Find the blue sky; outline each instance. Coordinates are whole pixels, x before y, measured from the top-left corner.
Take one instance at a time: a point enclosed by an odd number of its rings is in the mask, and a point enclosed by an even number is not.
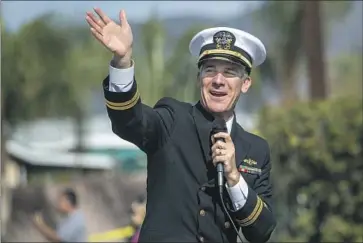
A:
[[[175,16],[191,16],[195,15],[208,16],[214,18],[222,18],[232,17],[257,5],[262,2],[244,1],[217,1],[213,2],[209,1],[2,1],[1,5],[1,13],[5,21],[6,25],[9,29],[16,29],[21,25],[46,12],[53,11],[67,15],[72,19],[83,20],[86,11],[91,9],[96,6],[101,8],[110,16],[115,17],[120,9],[125,9],[129,20],[137,22],[141,22],[147,19],[153,11],[157,11],[160,17],[165,18]]]

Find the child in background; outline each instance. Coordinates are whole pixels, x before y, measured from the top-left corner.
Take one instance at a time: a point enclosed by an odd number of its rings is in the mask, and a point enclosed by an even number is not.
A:
[[[139,235],[142,223],[144,219],[146,211],[146,200],[144,196],[142,195],[141,194],[131,205],[131,212],[132,210],[131,219],[132,224],[136,229],[136,230],[133,236],[131,237],[130,242],[133,243],[137,243],[139,238]]]

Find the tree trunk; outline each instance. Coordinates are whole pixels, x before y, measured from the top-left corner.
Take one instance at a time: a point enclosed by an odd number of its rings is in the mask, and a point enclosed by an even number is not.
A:
[[[304,13],[303,26],[303,45],[305,52],[307,60],[307,65],[309,81],[309,91],[311,100],[315,100],[326,99],[327,93],[325,79],[324,47],[323,39],[322,34],[322,29],[320,7],[321,2],[317,1],[300,1],[303,6]]]
[[[301,5],[297,5],[297,9],[295,11],[293,16],[290,21],[285,28],[287,33],[280,46],[284,48],[278,51],[281,52],[282,67],[283,97],[284,100],[283,103],[285,106],[289,106],[299,99],[299,93],[296,87],[296,75],[299,63],[299,59],[301,51],[301,38],[302,34],[301,27],[304,13]]]
[[[84,152],[84,146],[83,142],[84,132],[84,116],[83,112],[81,108],[77,108],[77,111],[74,118],[75,126],[75,133],[77,142],[75,150],[77,152]]]
[[[314,222],[311,223],[314,225],[314,232],[310,236],[308,242],[309,243],[318,243],[322,242],[322,234],[321,229],[324,224],[326,217],[328,205],[324,199],[323,201],[319,202],[319,204],[315,210],[315,217]]]
[[[282,96],[283,100],[282,103],[285,107],[289,107],[289,106],[294,104],[294,103],[298,98],[295,83],[295,75],[294,77],[295,71],[295,66],[293,65],[289,65],[285,66],[285,64],[282,69],[283,69],[281,74],[283,87],[282,88]]]
[[[9,199],[11,195],[9,190],[7,186],[7,181],[5,181],[6,177],[6,165],[8,160],[7,156],[7,152],[5,148],[5,142],[7,138],[6,134],[5,125],[5,105],[4,101],[3,90],[1,90],[0,93],[1,106],[0,131],[0,137],[1,155],[0,162],[1,166],[0,177],[0,191],[1,189],[0,206],[1,211],[0,218],[0,228],[1,238],[3,238],[6,233],[7,227],[8,217],[10,213],[11,208],[10,207],[10,201]]]
[[[1,143],[1,174],[0,178],[4,178],[2,177],[5,175],[5,171],[6,165],[5,167],[6,161],[6,155],[5,144],[4,127],[4,122],[2,119],[1,124],[1,133],[0,137]]]
[[[85,116],[83,111],[80,107],[76,107],[76,112],[74,116],[74,124],[76,141],[77,141],[74,151],[79,155],[83,154],[85,152],[84,141],[84,130]],[[82,171],[83,169],[79,156],[75,156],[74,166],[75,168],[73,175],[75,177],[72,179],[77,179],[83,175]]]
[[[5,171],[6,156],[5,155],[6,152],[4,147],[5,145],[5,140],[4,127],[4,123],[5,119],[4,118],[5,114],[4,110],[5,108],[3,94],[2,95],[3,91],[2,89],[0,94],[1,98],[1,116],[0,120],[1,124],[0,129],[0,134],[1,152],[1,172],[1,176],[0,178],[3,178]]]

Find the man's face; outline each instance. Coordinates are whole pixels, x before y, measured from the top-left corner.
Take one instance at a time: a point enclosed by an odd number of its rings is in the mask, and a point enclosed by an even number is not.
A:
[[[58,199],[58,209],[61,213],[65,213],[68,212],[69,206],[70,208],[70,204],[66,197],[64,195],[60,195]]]
[[[201,103],[210,113],[223,113],[233,111],[234,107],[237,102],[241,92],[247,92],[251,84],[251,79],[247,75],[244,69],[241,65],[235,64],[227,61],[217,60],[207,60],[202,66],[200,70],[199,76],[201,87]]]

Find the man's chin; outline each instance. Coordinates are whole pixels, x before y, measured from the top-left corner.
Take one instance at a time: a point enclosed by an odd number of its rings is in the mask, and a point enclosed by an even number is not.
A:
[[[215,113],[223,113],[229,111],[229,102],[225,101],[214,101],[211,99],[206,99],[202,104],[209,112],[214,114]]]
[[[227,112],[228,111],[228,107],[223,105],[224,106],[220,105],[216,105],[218,106],[209,106],[208,108],[211,113],[217,113],[215,114]]]

